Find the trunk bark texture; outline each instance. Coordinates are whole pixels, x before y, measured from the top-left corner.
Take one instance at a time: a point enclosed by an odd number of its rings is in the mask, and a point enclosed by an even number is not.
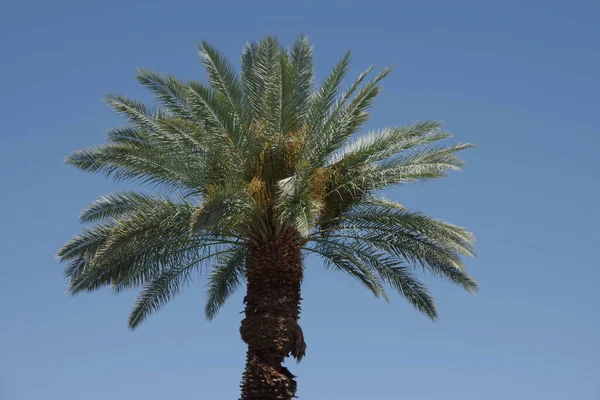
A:
[[[242,338],[248,347],[246,366],[242,381],[241,400],[289,400],[295,398],[296,388],[295,376],[282,364],[285,358],[291,355],[299,361],[304,355],[306,347],[302,331],[298,323],[300,311],[300,291],[303,275],[301,253],[299,239],[295,232],[284,232],[280,237],[269,242],[250,248],[246,262],[247,292],[245,299],[245,318],[242,322],[240,330]]]

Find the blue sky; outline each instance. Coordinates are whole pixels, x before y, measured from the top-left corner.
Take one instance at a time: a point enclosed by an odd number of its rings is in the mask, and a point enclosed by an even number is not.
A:
[[[233,298],[211,324],[202,318],[204,281],[200,281],[134,332],[126,330],[126,320],[136,292],[114,297],[108,290],[75,298],[66,297],[62,269],[53,256],[60,245],[80,229],[75,216],[84,205],[119,186],[98,176],[90,176],[63,165],[62,158],[73,150],[103,141],[103,132],[122,121],[99,101],[105,93],[114,91],[148,100],[133,78],[135,67],[148,67],[187,79],[204,79],[195,46],[202,38],[212,42],[238,64],[243,43],[273,33],[289,44],[299,33],[306,33],[315,46],[317,76],[322,77],[349,47],[353,50],[353,75],[372,64],[396,66],[375,106],[370,128],[401,124],[420,119],[441,119],[460,141],[473,141],[478,147],[466,153],[466,171],[439,182],[401,187],[386,193],[409,207],[469,227],[477,235],[479,257],[467,263],[482,287],[475,298],[448,284],[427,277],[440,308],[441,320],[434,324],[396,296],[389,304],[376,299],[348,277],[325,272],[314,259],[308,259],[302,319],[308,344],[307,358],[291,368],[298,376],[300,399],[459,399],[463,400],[600,399],[600,350],[598,235],[600,221],[597,153],[600,145],[597,118],[600,107],[599,1],[533,1],[291,2],[110,1],[94,2],[55,0],[4,3],[0,17],[1,75],[0,177],[2,184],[0,218],[0,400],[64,399],[237,399],[245,349],[238,332],[242,294]]]

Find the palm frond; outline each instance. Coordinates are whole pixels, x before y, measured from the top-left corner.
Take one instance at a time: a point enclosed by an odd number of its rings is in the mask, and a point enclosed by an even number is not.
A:
[[[112,108],[118,113],[122,115],[136,126],[151,130],[155,128],[155,119],[160,118],[164,118],[165,116],[163,112],[159,110],[153,110],[142,103],[128,98],[119,94],[110,94],[105,97],[104,102]]]
[[[317,92],[314,92],[309,101],[308,108],[304,124],[309,133],[308,141],[312,141],[320,131],[319,127],[323,124],[329,110],[334,103],[343,79],[347,73],[350,61],[350,52],[348,51],[327,77]]]
[[[384,232],[397,230],[415,233],[428,238],[463,255],[470,257],[475,257],[474,243],[475,239],[473,234],[464,228],[450,223],[432,218],[420,213],[411,212],[399,207],[397,203],[387,201],[380,199],[373,199],[369,198],[360,202],[350,211],[335,219],[351,228],[377,230]]]
[[[230,249],[219,252],[214,252],[187,264],[175,266],[166,270],[162,274],[145,286],[135,302],[134,308],[129,317],[129,327],[133,329],[137,328],[147,317],[162,307],[170,300],[180,293],[185,285],[191,283],[193,269],[199,270],[212,259],[218,256],[233,251]]]
[[[183,286],[189,282],[191,278],[190,269],[198,263],[194,262],[193,264],[176,267],[170,270],[166,271],[144,288],[137,299],[128,321],[129,328],[134,329],[151,314],[159,309],[170,300],[181,292]]]
[[[199,176],[192,173],[191,163],[195,160],[189,158],[186,154],[170,154],[162,152],[150,145],[142,143],[110,143],[98,146],[76,151],[65,159],[66,163],[87,172],[94,173],[100,173],[106,176],[111,176],[117,180],[129,179],[141,183],[148,183],[160,186],[171,187],[181,186],[191,188],[197,187]]]
[[[301,118],[302,114],[298,111],[296,101],[296,75],[294,69],[287,51],[282,51],[280,55],[281,83],[281,116],[280,131],[282,135],[289,133],[297,133],[301,128]]]
[[[106,131],[105,134],[106,139],[110,142],[117,143],[148,143],[149,134],[147,129],[141,128],[134,126],[128,125],[126,126],[120,126],[111,128]]]
[[[114,222],[96,224],[94,227],[85,228],[78,234],[73,237],[62,246],[57,253],[58,260],[63,262],[93,259],[96,253],[105,242],[111,230],[114,226]],[[70,278],[72,274],[77,273],[80,269],[76,267],[65,269],[65,276]]]
[[[278,181],[278,190],[277,201],[274,208],[277,217],[281,226],[290,226],[297,230],[301,236],[306,237],[312,232],[316,225],[317,221],[322,205],[319,199],[313,196],[306,183],[298,178],[297,175]]]
[[[263,125],[262,130],[264,135],[272,136],[281,132],[282,94],[282,77],[281,62],[282,50],[278,40],[274,37],[267,35],[259,44],[256,51],[253,68],[258,88],[258,98],[253,99],[256,103],[254,107],[257,112],[256,116]]]
[[[159,201],[143,204],[137,209],[135,213],[128,217],[116,219],[110,233],[108,240],[96,256],[97,257],[110,257],[116,255],[122,249],[131,246],[136,247],[142,244],[141,240],[147,240],[150,238],[160,239],[162,235],[170,234],[174,237],[186,238],[187,226],[196,207],[187,201],[177,202],[165,198]]]
[[[324,130],[329,132],[327,144],[324,148],[326,155],[331,154],[334,150],[338,148],[360,128],[367,120],[370,115],[368,111],[372,105],[375,98],[381,91],[379,84],[391,71],[390,67],[383,69],[373,80],[359,90],[355,97],[346,105],[342,106],[339,111],[333,114],[326,123]]]
[[[198,117],[206,131],[219,136],[235,144],[235,140],[232,135],[234,131],[235,121],[232,115],[219,99],[218,92],[212,88],[196,81],[190,81],[185,87],[185,95],[190,108]]]
[[[381,284],[380,280],[377,276],[352,250],[345,246],[341,246],[337,243],[330,241],[317,242],[317,246],[311,247],[305,247],[305,251],[314,252],[322,257],[326,268],[340,271],[348,274],[357,280],[377,297],[381,296],[387,298],[385,291]]]
[[[438,316],[437,307],[434,300],[428,292],[424,284],[419,281],[410,271],[406,266],[393,266],[379,271],[384,281],[392,287],[406,299],[411,304],[419,311],[429,316],[432,320],[436,320]]]
[[[81,222],[94,222],[107,219],[110,219],[138,211],[141,208],[146,208],[155,204],[160,203],[168,199],[162,196],[157,196],[129,191],[123,191],[103,196],[89,205],[81,211],[79,218]]]
[[[186,98],[185,84],[176,78],[169,75],[159,73],[146,69],[138,69],[136,80],[151,91],[163,106],[172,113],[182,118],[195,119],[195,117],[191,111]]]
[[[378,84],[392,69],[384,69],[381,73],[368,84],[361,88],[355,97],[346,105],[348,93],[352,93],[357,89],[358,85],[351,87],[347,94],[343,95],[334,111],[329,116],[323,124],[318,134],[311,137],[309,142],[305,151],[305,156],[308,161],[310,166],[314,168],[324,165],[329,156],[341,146],[366,122],[369,116],[368,110],[371,106],[374,98],[379,94],[380,90]],[[357,79],[359,83],[364,79],[370,70],[370,68]]]
[[[129,271],[135,269],[154,268],[178,257],[182,257],[206,245],[197,241],[193,242],[188,239],[186,225],[193,209],[190,205],[175,203],[166,199],[156,200],[148,203],[141,202],[137,210],[119,216],[107,223],[102,223],[86,229],[62,247],[57,256],[63,261],[72,260],[83,260],[84,264],[79,268],[74,268],[67,273],[70,283],[69,292],[73,294],[83,291],[91,291],[103,286],[113,284]]]
[[[362,135],[352,143],[346,145],[337,153],[333,155],[331,164],[347,159],[351,159],[351,162],[355,165],[383,160],[398,153],[430,144],[451,137],[450,133],[440,131],[441,123],[436,121],[425,121],[406,126],[391,128],[386,128],[379,132]]]
[[[364,233],[354,227],[351,232],[337,233],[327,233],[328,240],[351,240],[357,243],[364,243],[382,251],[395,256],[413,265],[418,265],[436,275],[445,278],[471,292],[476,292],[479,286],[466,271],[458,254],[437,244],[431,240],[406,232],[382,232]]]
[[[373,206],[380,207],[393,210],[402,211],[407,211],[406,207],[399,203],[391,200],[386,199],[382,197],[378,197],[371,195],[364,198],[357,202],[357,206]]]
[[[243,112],[243,88],[235,70],[226,58],[214,47],[204,40],[201,45],[198,46],[202,57],[202,61],[208,75],[212,87],[221,94],[226,101],[239,124],[242,122]]]
[[[306,37],[301,35],[295,42],[290,53],[290,62],[293,69],[295,88],[293,98],[291,101],[295,114],[300,117],[306,114],[314,84],[314,79],[313,50]]]
[[[331,237],[321,240],[317,240],[317,252],[336,264],[341,269],[353,275],[356,267],[360,269],[369,271],[370,276],[374,276],[377,282],[382,281],[400,294],[412,305],[418,310],[429,316],[434,321],[437,317],[437,310],[434,301],[425,288],[399,259],[360,241],[354,240],[340,240]],[[379,285],[378,293],[383,294],[386,299],[384,288]],[[326,249],[325,253],[322,248]]]
[[[220,232],[228,233],[244,231],[256,206],[248,195],[244,187],[240,188],[232,184],[226,184],[222,186],[212,186],[205,196],[205,201],[202,206],[196,209],[189,220],[189,231],[193,234],[203,229],[207,229]]]
[[[213,266],[208,285],[207,302],[205,308],[205,315],[208,320],[212,320],[216,315],[225,302],[235,291],[240,286],[244,279],[245,261],[248,250],[244,247],[239,247],[236,250],[226,254],[219,259],[216,265]]]
[[[247,43],[244,47],[241,59],[241,79],[244,95],[244,110],[249,121],[257,121],[260,113],[260,109],[262,102],[262,91],[261,84],[257,75],[255,67],[255,60],[258,47],[258,43]]]
[[[369,66],[366,70],[359,74],[352,84],[341,94],[336,102],[336,104],[329,116],[328,123],[330,124],[334,121],[334,117],[337,117],[346,105],[348,100],[353,96],[356,91],[364,81],[375,68],[374,66]]]
[[[370,163],[361,167],[344,166],[345,173],[338,177],[334,187],[329,190],[328,195],[336,193],[341,197],[347,192],[354,195],[381,190],[391,186],[446,177],[446,171],[460,171],[464,163],[455,153],[470,148],[472,144],[459,144],[454,146],[435,148],[427,147],[407,155],[402,154],[380,163]]]
[[[475,257],[474,236],[464,228],[417,213],[410,212],[399,208],[396,204],[366,198],[365,202],[359,203],[350,210],[329,221],[321,221],[326,226],[330,222],[330,228],[314,233],[312,237],[323,237],[329,240],[349,240],[367,244],[395,256],[412,264],[418,264],[435,274],[446,278],[458,284],[467,290],[473,292],[477,290],[477,284],[465,270],[460,255]]]
[[[121,271],[111,282],[111,287],[116,294],[126,290],[144,285],[159,276],[159,274],[171,267],[181,265],[218,251],[223,248],[236,244],[231,239],[217,235],[206,234],[197,235],[192,239],[185,241],[160,242],[151,248],[118,258],[109,262],[123,265],[120,269]]]

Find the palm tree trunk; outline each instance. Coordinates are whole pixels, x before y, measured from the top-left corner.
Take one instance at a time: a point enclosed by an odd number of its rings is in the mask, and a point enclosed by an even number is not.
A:
[[[303,274],[299,239],[294,231],[282,233],[278,239],[250,248],[246,262],[247,292],[245,299],[245,318],[242,322],[240,330],[242,338],[248,346],[245,374],[243,374],[241,400],[267,400],[274,399],[289,400],[295,397],[296,382],[289,370],[282,365],[285,358],[291,355],[299,361],[304,355],[306,347],[301,329],[298,323],[300,308],[300,290]]]

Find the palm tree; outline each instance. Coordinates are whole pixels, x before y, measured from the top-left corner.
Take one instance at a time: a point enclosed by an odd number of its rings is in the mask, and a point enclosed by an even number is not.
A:
[[[416,268],[427,270],[474,292],[478,286],[465,270],[460,256],[474,256],[473,235],[462,228],[406,209],[400,204],[377,196],[386,187],[443,177],[447,171],[460,169],[463,163],[456,155],[470,144],[440,146],[436,143],[451,137],[438,122],[422,122],[382,130],[354,137],[369,116],[369,110],[380,89],[379,82],[391,72],[388,67],[368,82],[372,67],[364,71],[343,94],[339,89],[349,67],[350,53],[346,54],[315,91],[311,45],[301,36],[290,49],[283,49],[275,37],[266,37],[259,42],[245,45],[240,75],[216,49],[205,42],[199,46],[209,85],[194,81],[185,83],[173,77],[146,70],[138,70],[137,80],[155,95],[161,107],[154,109],[118,94],[106,96],[106,103],[126,118],[130,124],[108,130],[105,144],[74,152],[65,161],[81,170],[145,184],[155,189],[153,193],[123,191],[101,197],[82,211],[80,221],[92,224],[61,247],[57,257],[68,264],[65,269],[71,295],[111,286],[116,293],[134,287],[143,287],[128,321],[132,330],[182,290],[200,270],[210,268],[206,317],[211,320],[229,296],[246,282],[245,315],[239,332],[248,347],[241,399],[292,399],[297,391],[294,376],[282,364],[287,356],[301,361],[307,349],[299,321],[304,256],[309,253],[320,255],[326,268],[347,273],[376,295],[387,299],[384,286],[400,293],[418,310],[436,320],[436,306],[423,284],[413,275]]]

